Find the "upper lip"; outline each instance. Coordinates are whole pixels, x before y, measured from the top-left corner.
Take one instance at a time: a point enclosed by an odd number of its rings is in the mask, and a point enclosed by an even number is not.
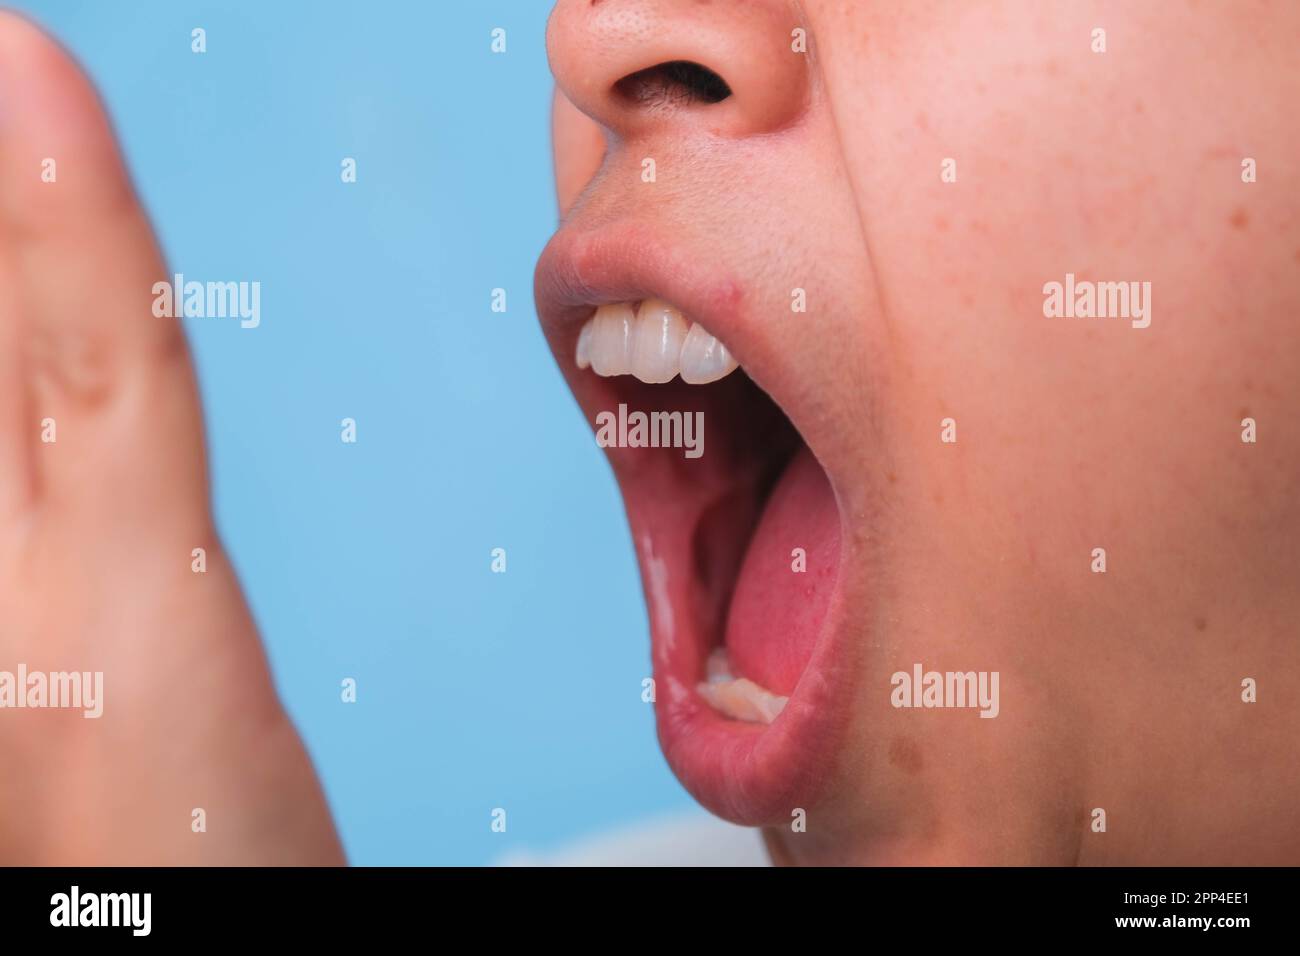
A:
[[[541,255],[536,271],[535,292],[541,325],[553,347],[565,349],[560,365],[567,373],[572,367],[572,349],[582,322],[598,304],[644,299],[655,295],[670,302],[688,316],[705,324],[710,332],[725,340],[735,355],[747,338],[743,330],[742,289],[736,281],[711,275],[684,256],[657,242],[649,229],[631,224],[585,231],[569,226],[556,234]]]
[[[793,811],[818,800],[848,718],[845,702],[854,669],[846,649],[844,589],[838,587],[814,654],[781,716],[767,727],[729,720],[714,711],[694,692],[702,657],[699,646],[665,639],[659,623],[654,626],[657,725],[664,753],[677,776],[702,804],[722,816],[747,826],[789,823]],[[800,396],[806,393],[795,379],[798,370],[767,338],[741,284],[735,277],[663,241],[651,228],[632,222],[605,223],[589,228],[572,221],[557,233],[540,256],[535,277],[535,300],[543,329],[564,375],[588,418],[616,402],[617,384],[576,367],[574,351],[581,326],[599,304],[659,297],[671,303],[725,343],[751,378],[782,408],[817,457],[834,437],[827,426]],[[644,457],[632,458],[609,449],[639,547],[644,529],[638,528],[637,497],[655,471]],[[675,548],[675,533],[658,527],[654,532],[660,548]],[[654,601],[644,546],[640,564],[648,601]],[[846,550],[852,537],[841,534]]]
[[[667,301],[725,343],[749,377],[780,405],[814,453],[825,463],[824,453],[834,451],[833,436],[826,424],[800,395],[806,393],[796,379],[796,367],[764,331],[758,312],[748,300],[745,286],[735,277],[668,244],[648,227],[626,222],[586,229],[573,222],[557,232],[540,256],[535,275],[535,299],[541,325],[560,366],[584,409],[595,408],[585,398],[608,388],[608,381],[591,374],[577,374],[574,351],[581,326],[598,305],[657,297]]]

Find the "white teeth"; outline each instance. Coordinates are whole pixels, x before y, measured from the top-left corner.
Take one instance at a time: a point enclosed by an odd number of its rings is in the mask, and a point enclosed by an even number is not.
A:
[[[601,305],[580,332],[574,360],[579,368],[591,367],[595,373],[604,377],[629,374],[646,383],[657,384],[669,382],[679,374],[687,384],[706,384],[721,379],[736,369],[739,365],[724,344],[662,300],[645,300],[636,310],[630,302]]]
[[[746,678],[737,679],[732,676],[728,654],[725,648],[719,648],[712,653],[707,664],[708,681],[697,684],[697,691],[714,709],[733,719],[770,725],[782,711],[788,701],[788,697],[774,694]]]
[[[692,325],[680,352],[679,360],[681,379],[688,384],[705,384],[721,379],[737,368],[738,364],[725,346],[715,337],[698,325]]]
[[[688,332],[687,324],[679,312],[660,300],[651,299],[643,303],[636,316],[630,367],[631,374],[643,382],[656,384],[669,382],[679,371],[679,357]]]
[[[626,303],[602,305],[589,323],[592,330],[588,341],[589,358],[593,371],[602,376],[627,374],[630,370],[632,335],[636,318],[631,306]]]
[[[590,354],[590,349],[593,330],[593,323],[588,321],[583,327],[580,332],[577,344],[575,360],[579,369],[586,369],[591,365]]]

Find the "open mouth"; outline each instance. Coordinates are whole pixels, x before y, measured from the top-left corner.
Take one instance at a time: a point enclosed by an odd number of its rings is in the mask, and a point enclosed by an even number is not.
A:
[[[676,609],[667,601],[657,611],[666,621],[687,613],[707,643],[697,692],[726,718],[769,724],[780,714],[809,661],[838,574],[839,520],[834,497],[824,471],[785,414],[742,370],[725,343],[662,299],[602,304],[581,327],[573,359],[577,367],[611,379],[624,422],[644,423],[640,437],[624,424],[616,446],[665,450],[693,439],[681,465],[664,471],[668,486],[656,498],[675,511],[687,497],[701,497],[691,538],[690,599],[688,607]],[[643,547],[653,562],[653,533]],[[672,520],[672,515],[655,516],[655,524]],[[715,443],[705,455],[707,436]]]
[[[658,730],[665,754],[683,784],[712,811],[742,824],[787,822],[793,809],[810,803],[827,772],[834,731],[842,722],[833,640],[841,555],[841,515],[833,484],[802,431],[758,379],[785,382],[790,374],[757,346],[736,284],[695,277],[663,249],[651,253],[645,239],[626,232],[592,239],[560,233],[541,257],[537,281],[539,310],[554,352],[619,480],[639,558],[651,622]]]

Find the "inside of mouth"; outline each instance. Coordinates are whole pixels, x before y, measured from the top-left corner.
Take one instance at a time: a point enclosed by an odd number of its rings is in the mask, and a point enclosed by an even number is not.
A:
[[[638,449],[640,454],[656,454],[655,468],[645,459],[636,462],[638,508],[653,521],[690,521],[688,566],[677,570],[688,577],[688,586],[674,591],[691,606],[674,608],[674,614],[689,616],[696,640],[696,687],[708,703],[728,717],[769,724],[795,689],[811,658],[837,580],[839,555],[839,511],[826,474],[786,415],[741,369],[708,385],[685,385],[679,380],[651,386],[624,375],[610,380],[630,408],[703,411],[707,439],[704,455],[693,461],[662,449]]]

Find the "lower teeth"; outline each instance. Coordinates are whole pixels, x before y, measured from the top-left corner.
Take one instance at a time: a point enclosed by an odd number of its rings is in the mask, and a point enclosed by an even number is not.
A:
[[[746,678],[736,678],[732,676],[728,653],[725,648],[719,648],[710,655],[707,668],[708,680],[697,685],[697,692],[716,710],[730,718],[743,721],[767,724],[772,723],[787,703],[788,697],[776,695]]]

